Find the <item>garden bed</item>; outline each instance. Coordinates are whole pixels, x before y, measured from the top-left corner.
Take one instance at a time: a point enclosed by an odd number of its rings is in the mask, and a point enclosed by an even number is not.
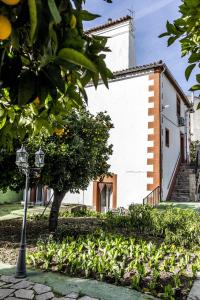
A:
[[[59,227],[55,234],[49,236],[47,216],[39,220],[37,216],[28,220],[27,230],[29,254],[29,263],[44,270],[50,270],[54,272],[60,272],[72,276],[91,278],[119,285],[126,286],[165,299],[186,299],[196,275],[196,271],[200,269],[200,215],[197,211],[168,208],[164,211],[142,206],[133,206],[127,216],[115,216],[110,213],[106,215],[101,215],[85,211],[85,218],[81,212],[81,217],[74,217],[74,213],[70,215],[62,212],[62,216],[59,220]],[[12,220],[0,223],[0,234],[1,238],[0,251],[0,260],[4,262],[15,263],[21,228],[22,220]]]
[[[166,299],[186,299],[188,293],[196,275],[196,272],[200,267],[199,253],[190,252],[182,247],[177,247],[174,245],[168,245],[163,242],[159,244],[150,241],[146,241],[139,238],[127,237],[118,234],[106,233],[100,230],[93,234],[81,235],[77,238],[67,236],[61,243],[51,238],[45,241],[38,242],[36,251],[29,253],[29,263],[44,270],[49,270],[64,273],[68,275],[81,277],[92,278],[114,284],[125,286]]]

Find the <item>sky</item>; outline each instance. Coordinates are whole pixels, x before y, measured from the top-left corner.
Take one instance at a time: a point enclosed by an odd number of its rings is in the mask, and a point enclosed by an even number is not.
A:
[[[113,4],[109,4],[102,0],[86,0],[85,9],[97,14],[101,15],[101,17],[91,22],[85,22],[85,29],[88,29],[98,25],[104,24],[110,17],[114,20],[129,14],[129,10],[134,11],[135,18],[135,32],[136,54],[136,65],[141,65],[163,60],[183,90],[187,95],[192,94],[188,90],[195,82],[195,76],[193,75],[189,81],[186,81],[184,73],[187,63],[187,58],[182,58],[181,55],[180,46],[178,42],[167,48],[167,38],[158,38],[159,34],[165,32],[166,20],[172,21],[179,17],[178,7],[181,3],[181,0],[113,0]]]

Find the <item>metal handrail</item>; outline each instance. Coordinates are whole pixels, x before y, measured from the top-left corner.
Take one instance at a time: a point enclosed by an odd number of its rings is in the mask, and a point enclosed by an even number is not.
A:
[[[199,151],[197,151],[195,163],[195,174],[197,174],[199,167]]]
[[[199,169],[200,163],[199,165],[200,154],[200,150],[197,150],[196,154],[195,165],[195,170],[196,186],[196,199],[198,202],[198,196],[199,184],[199,180],[200,174]]]
[[[179,153],[178,158],[177,158],[175,166],[169,181],[168,186],[168,190],[169,188],[170,187],[174,177],[174,175],[176,172],[177,168],[179,164],[181,155],[179,151]]]
[[[143,205],[149,205],[154,207],[158,205],[160,202],[160,186],[157,186],[154,190],[149,193],[143,200]]]

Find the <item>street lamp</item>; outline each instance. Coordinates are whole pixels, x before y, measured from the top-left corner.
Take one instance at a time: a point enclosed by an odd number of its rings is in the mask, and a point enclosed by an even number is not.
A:
[[[31,168],[28,163],[28,154],[24,146],[22,145],[21,149],[17,150],[16,153],[16,164],[22,173],[24,173],[26,177],[25,192],[24,211],[22,227],[21,235],[21,239],[19,252],[17,264],[15,277],[18,278],[24,278],[27,276],[26,271],[26,228],[27,214],[28,198],[29,182],[29,178],[31,174],[39,173],[44,165],[44,153],[40,148],[35,154],[35,164],[36,168]]]

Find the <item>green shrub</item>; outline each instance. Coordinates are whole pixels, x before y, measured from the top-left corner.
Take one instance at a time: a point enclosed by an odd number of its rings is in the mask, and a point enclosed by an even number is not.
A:
[[[0,191],[0,205],[3,204],[7,204],[17,202],[19,202],[23,200],[23,192],[16,193],[16,192],[8,190],[6,193],[4,193]]]
[[[151,206],[147,205],[142,205],[136,204],[138,205],[130,205],[129,207],[130,225],[131,226],[140,232],[151,232],[152,228],[152,212],[153,208]]]
[[[196,147],[200,145],[200,141],[198,140],[196,141],[194,141],[190,143],[190,156],[191,162],[195,162],[196,160]]]
[[[164,240],[166,243],[171,244],[170,243],[183,246],[188,248],[199,247],[200,245],[200,213],[192,209],[187,209],[175,208],[171,206],[168,207],[164,210],[153,208],[147,205],[131,205],[127,215],[117,215],[110,212],[103,214],[87,210],[79,211],[73,213],[65,212],[61,212],[61,216],[66,217],[96,217],[101,220],[103,229],[114,232],[127,232],[151,236]]]
[[[59,216],[62,217],[99,217],[104,215],[99,213],[98,212],[86,209],[81,209],[83,210],[79,210],[72,212],[71,212],[68,210],[63,210],[59,212]]]

